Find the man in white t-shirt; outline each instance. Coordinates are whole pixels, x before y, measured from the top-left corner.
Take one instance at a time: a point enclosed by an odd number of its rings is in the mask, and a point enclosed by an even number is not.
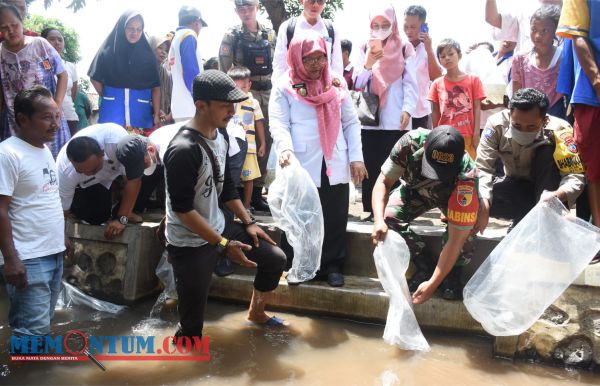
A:
[[[105,123],[90,126],[79,131],[61,150],[57,158],[58,176],[62,206],[66,215],[72,215],[93,225],[98,225],[106,222],[105,237],[111,239],[121,234],[130,220],[134,222],[142,222],[141,218],[132,211],[140,189],[144,169],[152,164],[146,150],[147,140],[140,136],[129,135],[123,127],[113,123]],[[120,204],[113,217],[112,204],[111,185],[120,175],[126,180]]]
[[[59,196],[56,165],[50,151],[44,144],[54,140],[60,120],[60,110],[54,101],[51,93],[42,86],[34,86],[17,94],[14,103],[15,118],[19,129],[16,135],[0,143],[0,249],[2,253],[0,257],[10,303],[9,322],[13,335],[26,336],[41,336],[50,334],[50,326],[61,285],[63,254],[65,250],[64,221]],[[37,346],[30,347],[25,345],[20,347],[20,353],[39,353]]]
[[[530,36],[530,19],[534,12],[540,7],[544,5],[562,5],[562,0],[525,0],[519,7],[520,12],[514,13],[499,13],[496,0],[486,0],[485,13],[485,21],[493,27],[493,38],[498,41],[510,41],[517,42],[515,53],[530,51],[533,47]]]
[[[322,19],[321,16],[325,6],[325,0],[299,0],[303,6],[303,13],[299,16],[295,18],[291,18],[282,23],[277,34],[277,41],[274,55],[272,80],[275,81],[288,70],[287,55],[289,43],[288,35],[294,36],[308,30],[312,30],[322,34],[326,42],[330,64],[331,71],[335,74],[342,77],[344,68],[341,47],[341,38],[339,33],[330,21]],[[292,23],[292,28],[287,28]]]

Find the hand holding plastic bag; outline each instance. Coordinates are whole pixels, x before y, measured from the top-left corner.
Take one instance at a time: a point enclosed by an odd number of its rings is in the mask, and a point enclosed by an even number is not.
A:
[[[543,313],[567,288],[581,273],[600,249],[600,229],[572,216],[557,198],[553,197],[546,202],[540,201],[495,248],[464,288],[464,303],[474,319],[481,323],[485,330],[494,336],[511,336],[520,335],[533,325]]]
[[[324,235],[324,224],[322,210],[317,189],[307,171],[303,169],[297,160],[292,157],[290,164],[284,168],[278,167],[276,173],[276,178],[269,188],[268,201],[273,218],[278,224],[281,230],[285,232],[287,239],[294,251],[294,257],[291,268],[287,277],[288,282],[297,283],[306,281],[314,278],[320,266],[321,254]]]
[[[422,333],[412,309],[412,302],[405,276],[410,262],[410,253],[405,241],[397,232],[389,231],[384,241],[379,243],[374,252],[374,258],[379,278],[385,291],[389,296],[389,306],[386,324],[383,337],[386,342],[406,350],[429,351],[430,347]]]

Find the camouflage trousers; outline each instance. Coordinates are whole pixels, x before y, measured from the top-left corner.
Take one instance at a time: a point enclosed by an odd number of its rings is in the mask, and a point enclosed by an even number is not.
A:
[[[434,260],[425,254],[426,245],[423,238],[411,229],[410,222],[432,209],[439,208],[446,217],[447,213],[447,205],[449,197],[433,197],[428,197],[423,195],[416,191],[405,186],[400,186],[390,193],[389,200],[385,210],[384,218],[386,223],[390,229],[400,234],[406,242],[411,254],[411,259],[418,268],[432,270],[435,265]],[[459,256],[454,267],[462,267],[468,264],[472,259],[474,252],[474,236],[467,239]],[[448,230],[446,224],[445,229],[442,239],[442,249],[448,240]]]

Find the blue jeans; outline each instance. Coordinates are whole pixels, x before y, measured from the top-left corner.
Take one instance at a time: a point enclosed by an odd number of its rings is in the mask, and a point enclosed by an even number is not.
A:
[[[27,270],[27,286],[23,289],[19,289],[7,283],[7,290],[10,302],[9,322],[13,335],[34,335],[39,336],[51,334],[50,327],[61,286],[61,281],[63,270],[63,252],[60,253],[26,260],[22,261]]]

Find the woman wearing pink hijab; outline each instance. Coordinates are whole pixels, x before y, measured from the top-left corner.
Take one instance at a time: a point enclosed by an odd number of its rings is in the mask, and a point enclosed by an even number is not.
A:
[[[366,89],[379,97],[379,126],[362,126],[362,137],[364,160],[370,177],[364,180],[362,192],[363,211],[371,213],[369,220],[372,220],[371,194],[375,182],[379,174],[381,167],[395,144],[405,132],[411,129],[411,117],[415,110],[418,97],[418,88],[416,80],[416,72],[414,60],[414,48],[407,39],[405,43],[400,36],[396,14],[392,5],[386,5],[372,10],[370,14],[370,40],[360,48],[360,55],[355,67],[358,72],[354,87],[358,90]]]
[[[307,170],[318,189],[324,217],[325,234],[321,259],[321,265],[317,278],[326,279],[331,286],[343,286],[344,280],[341,272],[346,255],[346,231],[349,203],[349,183],[351,178],[357,185],[367,176],[363,160],[359,120],[344,82],[332,76],[329,69],[326,45],[322,35],[309,31],[294,38],[289,47],[287,60],[289,67],[288,73],[279,78],[273,89],[269,106],[270,129],[280,166],[285,167],[292,162],[298,162]],[[282,247],[289,257],[291,249],[283,237]]]

